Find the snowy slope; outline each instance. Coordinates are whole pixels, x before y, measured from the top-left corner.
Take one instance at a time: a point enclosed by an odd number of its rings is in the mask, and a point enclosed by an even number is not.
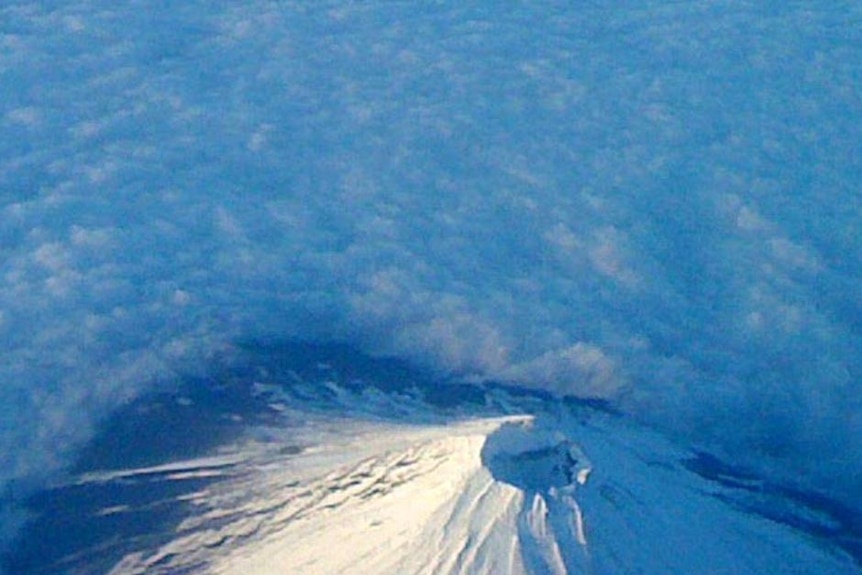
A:
[[[494,387],[477,387],[434,403],[428,397],[440,383],[384,381],[400,365],[383,362],[352,384],[329,367],[317,368],[326,381],[311,381],[295,372],[293,381],[245,386],[258,403],[244,407],[239,393],[228,394],[210,414],[216,419],[226,416],[240,433],[190,459],[172,457],[137,467],[111,468],[106,460],[95,460],[38,499],[41,516],[5,562],[10,571],[24,575],[43,573],[134,575],[194,573],[230,575],[335,574],[605,574],[630,573],[663,574],[852,574],[860,573],[858,516],[844,515],[814,499],[803,500],[761,478],[674,443],[661,435],[591,406]],[[158,425],[158,404],[150,400],[124,418],[139,420],[138,435]],[[213,398],[187,391],[170,400],[171,409],[186,413]],[[65,542],[63,525],[90,533]],[[355,354],[354,366],[368,360]]]
[[[228,575],[337,574],[401,575],[452,574],[612,574],[632,572],[656,574],[852,574],[860,571],[849,555],[808,533],[747,513],[720,498],[722,490],[679,464],[685,454],[653,434],[609,420],[593,425],[543,427],[529,418],[513,417],[430,427],[330,422],[336,432],[326,442],[295,456],[265,459],[246,453],[243,461],[230,462],[233,477],[182,497],[195,510],[177,526],[172,539],[156,548],[128,553],[109,570],[110,575],[166,574],[191,572]],[[171,470],[168,480],[180,482],[212,472],[213,462],[191,460]],[[126,481],[155,471],[139,468],[122,473]],[[118,475],[88,480],[117,481]]]

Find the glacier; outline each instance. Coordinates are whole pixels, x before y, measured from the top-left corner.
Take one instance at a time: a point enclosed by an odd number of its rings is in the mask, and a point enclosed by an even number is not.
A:
[[[0,6],[0,536],[8,565],[25,565],[30,533],[43,533],[45,506],[77,482],[116,488],[121,477],[88,483],[88,473],[144,469],[215,456],[261,422],[224,422],[206,398],[220,397],[219,370],[246,357],[247,342],[345,343],[376,381],[409,373],[372,358],[391,357],[423,371],[422,392],[466,403],[455,418],[391,390],[349,396],[372,411],[340,402],[317,406],[319,394],[343,393],[319,378],[295,404],[345,426],[328,444],[337,448],[353,425],[401,413],[427,438],[450,428],[451,454],[473,474],[461,487],[493,480],[495,497],[529,495],[533,479],[486,475],[507,470],[480,457],[497,433],[463,431],[499,417],[533,417],[540,427],[552,405],[593,405],[609,436],[664,438],[657,469],[637,463],[618,480],[629,495],[666,480],[682,482],[684,490],[730,489],[735,495],[681,497],[680,509],[703,508],[734,538],[732,507],[804,533],[824,534],[850,556],[859,530],[862,411],[860,393],[862,174],[862,8],[851,2],[607,1],[500,6],[486,2],[279,1],[201,2],[66,0],[34,3],[11,0]],[[553,425],[596,466],[576,501],[590,538],[590,518],[607,514],[606,534],[625,532],[606,499],[589,499],[604,447],[616,454],[612,438],[583,429],[555,412]],[[117,418],[191,382],[207,383],[187,406],[194,418],[156,419],[125,447]],[[236,446],[234,463],[188,464],[192,475],[247,468],[253,456]],[[627,503],[624,510],[679,530],[687,513],[659,520],[656,506]],[[526,393],[509,406],[486,407],[491,382]],[[754,531],[804,555],[810,545],[771,531],[755,520]],[[538,542],[513,554],[525,570],[551,552]],[[831,510],[827,522],[787,512],[794,502]],[[620,561],[645,561],[636,532],[628,549],[612,551]],[[560,550],[562,565],[572,570],[582,543]],[[543,499],[553,517],[568,482],[554,487],[560,498]],[[287,375],[273,382],[279,390],[297,383]],[[153,546],[169,544],[154,524]],[[462,523],[496,518],[488,509]],[[593,563],[600,573],[609,569],[606,556]],[[244,406],[262,418],[272,408]],[[390,461],[384,448],[367,456]]]

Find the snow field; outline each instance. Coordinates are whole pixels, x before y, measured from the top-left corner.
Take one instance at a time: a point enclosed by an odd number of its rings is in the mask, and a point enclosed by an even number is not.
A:
[[[111,575],[168,574],[186,570],[223,575],[301,573],[305,574],[444,575],[553,575],[640,573],[756,575],[766,572],[785,574],[856,574],[859,566],[839,548],[813,532],[807,532],[744,509],[734,488],[707,480],[681,464],[690,454],[658,435],[630,425],[615,417],[596,417],[585,423],[547,415],[538,418],[510,417],[431,426],[333,422],[328,440],[281,460],[253,455],[205,492],[188,495],[197,508],[177,530],[173,540],[157,549],[129,554],[112,569]],[[501,460],[520,461],[518,472]],[[318,427],[307,436],[321,437]]]

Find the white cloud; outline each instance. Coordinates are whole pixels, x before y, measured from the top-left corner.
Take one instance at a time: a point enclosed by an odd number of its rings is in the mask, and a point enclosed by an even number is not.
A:
[[[33,255],[34,259],[37,263],[54,272],[61,271],[69,265],[70,260],[68,251],[63,244],[56,242],[50,242],[42,245],[36,249]]]
[[[632,258],[627,252],[625,234],[613,227],[605,227],[594,233],[588,252],[590,260],[596,269],[602,274],[612,278],[621,284],[629,288],[635,288],[641,279],[628,263]]]
[[[83,247],[98,249],[108,247],[112,238],[112,231],[109,229],[89,229],[76,225],[71,228],[70,239],[73,245]]]
[[[528,386],[537,386],[550,389],[562,395],[571,395],[587,398],[614,399],[624,387],[625,383],[614,362],[597,346],[583,342],[579,342],[567,348],[549,351],[537,358],[514,365],[501,373],[504,377]]]
[[[22,107],[11,110],[6,113],[6,118],[8,122],[23,126],[34,127],[40,124],[42,115],[38,108],[30,106],[31,107]]]
[[[846,98],[858,88],[855,49],[840,32],[825,38],[788,35],[788,28],[810,29],[807,18],[830,17],[827,6],[746,23],[735,10],[717,7],[692,44],[684,24],[656,42],[648,7],[635,22],[626,20],[627,42],[580,42],[583,20],[620,24],[627,13],[599,14],[589,7],[488,12],[470,25],[462,12],[436,3],[432,19],[408,6],[368,2],[335,21],[324,8],[298,3],[250,4],[149,12],[99,0],[60,14],[26,2],[3,10],[9,29],[28,31],[1,36],[0,66],[9,77],[0,111],[6,133],[0,163],[0,327],[15,340],[0,356],[1,405],[21,405],[2,426],[18,431],[1,445],[0,459],[35,474],[44,460],[59,460],[51,445],[92,420],[83,414],[111,407],[161,372],[160,356],[193,364],[230,338],[313,333],[399,354],[438,369],[513,380],[566,393],[611,398],[627,393],[626,410],[662,426],[710,420],[711,439],[756,450],[765,435],[801,436],[809,425],[779,418],[738,427],[733,409],[818,405],[812,441],[832,461],[859,462],[858,441],[831,442],[824,430],[847,436],[859,430],[847,398],[848,381],[860,381],[858,290],[862,276],[857,231],[859,119]],[[789,36],[798,53],[758,54],[762,73],[739,83],[739,43],[785,44]],[[785,80],[808,77],[804,111]],[[43,410],[48,420],[37,441],[27,439]],[[817,51],[821,73],[811,77],[808,54]],[[662,17],[690,18],[683,2]],[[805,467],[805,457],[784,462]]]
[[[820,267],[817,257],[804,247],[797,244],[785,238],[774,238],[768,241],[772,253],[781,263],[792,268],[804,271],[813,272],[817,271]]]
[[[767,230],[769,226],[768,222],[761,217],[754,209],[746,206],[742,206],[737,213],[736,223],[739,228],[746,231],[760,231]]]

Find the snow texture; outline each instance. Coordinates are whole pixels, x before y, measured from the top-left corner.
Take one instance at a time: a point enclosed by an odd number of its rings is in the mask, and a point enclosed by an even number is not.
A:
[[[862,458],[862,298],[862,195],[862,6],[855,2],[615,1],[518,3],[247,0],[241,2],[57,0],[36,3],[11,0],[0,5],[0,471],[5,510],[63,468],[111,412],[176,377],[204,373],[240,341],[294,338],[347,341],[370,353],[395,355],[443,375],[474,380],[500,380],[566,395],[602,400],[623,413],[778,478],[858,504]],[[13,514],[4,512],[2,536],[15,530]]]
[[[395,360],[372,359],[344,346],[299,345],[251,349],[214,381],[186,381],[176,390],[139,398],[111,418],[65,476],[27,499],[33,517],[11,551],[0,556],[9,573],[82,575],[271,574],[532,574],[703,573],[856,574],[862,559],[862,515],[828,497],[794,490],[703,452],[694,451],[596,406],[500,385],[444,386]]]
[[[513,418],[506,420],[481,420],[457,426],[412,429],[384,428],[349,429],[351,439],[328,444],[324,454],[310,453],[308,459],[328,458],[334,470],[312,480],[296,479],[307,464],[301,456],[259,474],[253,484],[227,484],[224,498],[207,493],[196,498],[207,511],[179,528],[179,537],[154,554],[128,555],[110,575],[173,573],[212,560],[201,572],[223,575],[300,573],[312,575],[350,574],[527,575],[594,573],[711,573],[733,575],[770,573],[855,574],[859,569],[848,556],[824,548],[788,527],[745,514],[714,497],[707,482],[674,469],[660,469],[656,463],[669,463],[677,453],[664,441],[637,429],[637,442],[616,424],[586,431],[586,446],[603,454],[595,477],[558,485],[554,474],[534,464],[537,454],[518,444],[519,434],[547,448],[545,433],[533,439],[533,421]],[[522,459],[521,471],[533,482],[526,490],[483,464],[482,451],[487,439],[497,439],[494,451]],[[231,517],[218,528],[204,528],[214,517]],[[260,493],[235,507],[238,493]]]

